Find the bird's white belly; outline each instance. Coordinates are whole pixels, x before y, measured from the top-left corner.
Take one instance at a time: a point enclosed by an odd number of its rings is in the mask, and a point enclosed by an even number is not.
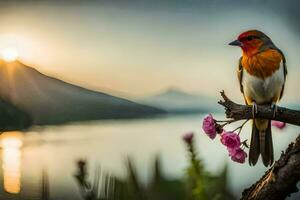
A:
[[[284,69],[282,63],[280,67],[280,68],[269,77],[265,79],[258,78],[254,76],[249,74],[245,69],[243,72],[243,81],[242,83],[244,91],[244,95],[247,97],[251,97],[257,104],[271,102],[273,98],[279,95],[282,89],[284,82]]]

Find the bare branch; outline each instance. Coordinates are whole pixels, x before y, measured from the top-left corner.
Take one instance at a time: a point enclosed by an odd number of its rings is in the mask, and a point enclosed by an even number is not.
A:
[[[300,126],[300,111],[288,109],[283,107],[278,107],[278,109],[275,118],[273,116],[273,112],[272,108],[268,105],[258,105],[258,113],[256,114],[256,118],[275,120],[288,123],[291,124]],[[227,117],[238,121],[238,120],[251,119],[253,118],[252,111],[252,107],[250,106],[238,104],[232,101],[226,96],[224,90],[223,92],[222,90],[221,95],[223,99],[218,102],[221,105],[225,107],[225,113]]]

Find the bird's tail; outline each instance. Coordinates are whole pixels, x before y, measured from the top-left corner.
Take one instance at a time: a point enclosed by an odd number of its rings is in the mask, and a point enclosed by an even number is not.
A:
[[[270,165],[272,165],[274,158],[273,151],[273,147],[271,129],[271,122],[270,120],[258,119],[254,119],[253,123],[251,141],[249,153],[249,164],[254,166],[257,162],[259,155],[261,154],[263,162],[266,167]]]

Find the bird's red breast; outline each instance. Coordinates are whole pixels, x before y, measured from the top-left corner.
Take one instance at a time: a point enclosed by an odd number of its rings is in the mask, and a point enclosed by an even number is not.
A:
[[[283,58],[281,53],[274,49],[268,49],[250,56],[245,53],[244,53],[241,61],[244,68],[249,74],[255,76],[259,78],[264,79],[270,76],[276,71],[280,68],[280,64]]]

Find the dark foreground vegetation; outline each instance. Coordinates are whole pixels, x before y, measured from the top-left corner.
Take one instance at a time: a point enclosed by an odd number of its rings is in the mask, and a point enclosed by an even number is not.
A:
[[[139,181],[138,174],[132,160],[128,158],[126,162],[127,174],[127,179],[121,179],[102,171],[100,167],[96,170],[95,175],[89,179],[87,162],[83,160],[77,161],[77,170],[74,176],[78,184],[81,195],[84,200],[129,200],[164,200],[168,199],[177,200],[215,200],[219,199],[226,200],[231,200],[235,198],[233,196],[228,190],[226,182],[227,182],[227,171],[225,166],[224,170],[218,175],[213,175],[206,170],[202,162],[198,157],[197,153],[194,147],[193,136],[185,141],[187,145],[188,153],[189,165],[184,176],[180,179],[171,179],[164,176],[161,164],[159,157],[156,158],[152,168],[152,178],[148,184],[146,185]]]

